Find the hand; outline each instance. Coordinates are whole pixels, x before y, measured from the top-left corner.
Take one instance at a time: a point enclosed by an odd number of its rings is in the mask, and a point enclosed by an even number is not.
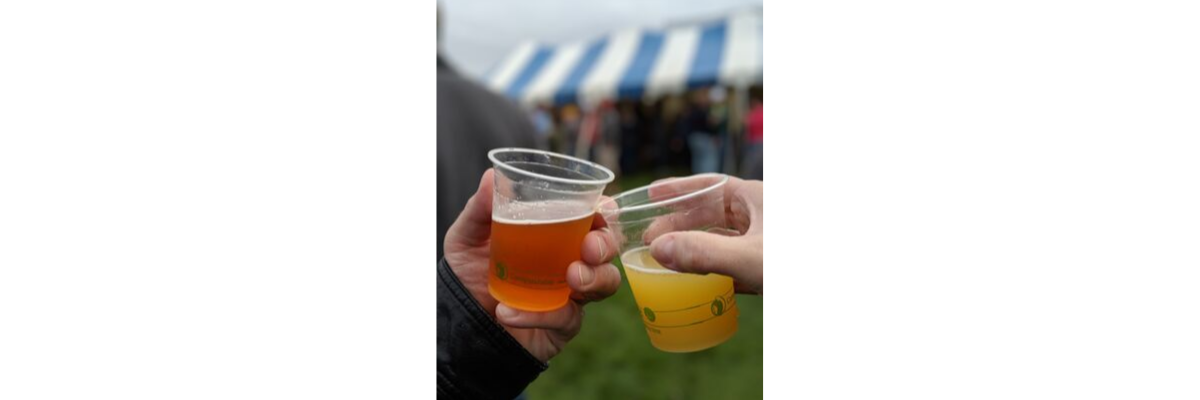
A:
[[[763,290],[762,279],[763,251],[763,181],[744,180],[731,176],[724,188],[725,213],[727,225],[735,229],[736,233],[722,234],[718,232],[676,231],[687,227],[687,221],[671,221],[672,228],[663,228],[667,233],[656,233],[653,228],[647,232],[647,239],[651,244],[651,255],[665,267],[676,271],[702,274],[715,273],[733,277],[737,292],[761,295]]]
[[[533,355],[544,362],[555,356],[579,331],[582,321],[584,304],[606,298],[616,293],[621,280],[619,271],[610,263],[617,248],[611,237],[599,230],[605,226],[602,218],[593,218],[592,231],[585,236],[581,251],[581,261],[574,262],[568,267],[567,278],[572,300],[562,308],[547,312],[528,312],[511,308],[500,303],[489,294],[487,286],[490,257],[490,239],[493,192],[493,172],[490,168],[483,176],[478,189],[447,233],[444,244],[445,258],[450,267],[474,298],[519,342]]]

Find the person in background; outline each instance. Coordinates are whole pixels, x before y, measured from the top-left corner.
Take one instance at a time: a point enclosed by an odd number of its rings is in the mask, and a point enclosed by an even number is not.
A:
[[[563,139],[563,147],[559,152],[563,154],[574,154],[576,148],[582,122],[582,116],[578,107],[573,104],[565,104],[560,111],[561,121],[561,131]]]
[[[554,123],[550,114],[549,106],[544,104],[538,104],[531,112],[531,121],[534,127],[536,145],[538,149],[546,150],[550,150],[550,137],[554,127]]]
[[[660,113],[657,126],[658,137],[662,139],[660,143],[660,162],[658,166],[660,174],[666,174],[674,167],[680,165],[690,165],[687,141],[688,129],[684,122],[686,102],[684,96],[670,95],[661,99]]]
[[[601,133],[601,127],[602,121],[601,117],[604,107],[604,102],[599,105],[588,108],[585,107],[581,119],[575,148],[571,154],[578,158],[596,162],[599,149],[599,141]]]
[[[605,101],[600,108],[599,136],[596,142],[599,150],[596,153],[596,161],[600,164],[612,170],[618,177],[624,173],[619,162],[621,154],[621,143],[622,137],[620,115],[614,103],[610,101]]]
[[[442,9],[438,6],[438,22],[439,52],[437,58],[437,159],[436,163],[437,185],[437,257],[441,260],[443,253],[443,242],[447,231],[474,192],[476,178],[492,165],[486,154],[492,149],[502,147],[535,147],[535,130],[527,115],[510,101],[459,74],[443,57],[440,52]]]
[[[622,173],[627,175],[635,173],[642,153],[639,131],[638,116],[634,110],[634,106],[626,102],[622,102],[619,107],[618,115],[620,152],[619,163]]]
[[[671,163],[671,156],[670,143],[675,131],[673,122],[669,117],[667,97],[663,97],[652,103],[645,106],[642,114],[645,118],[643,132],[647,140],[644,145],[649,156],[648,166],[654,169],[658,175],[665,175]]]
[[[729,116],[730,110],[728,106],[725,88],[719,86],[712,88],[709,92],[709,97],[710,105],[708,114],[709,116],[709,125],[716,139],[717,147],[714,154],[716,158],[716,167],[712,172],[724,171],[725,159],[729,145]]]
[[[549,138],[549,151],[558,153],[562,153],[566,145],[565,143],[566,139],[565,135],[564,122],[562,116],[562,107],[551,107],[549,110],[549,114],[552,123]]]
[[[763,130],[762,97],[761,92],[753,93],[750,99],[750,106],[744,121],[746,136],[746,141],[745,160],[742,169],[742,176],[747,179],[752,179],[763,180]]]
[[[698,90],[692,93],[691,101],[683,117],[682,124],[682,130],[687,136],[687,142],[691,152],[693,174],[717,172],[719,167],[719,149],[717,136],[709,118],[709,100],[707,90]]]
[[[525,387],[548,367],[548,360],[558,354],[580,331],[584,304],[610,297],[620,286],[620,272],[610,263],[616,246],[594,227],[581,245],[580,260],[568,266],[567,282],[572,291],[572,302],[560,309],[542,313],[523,312],[499,304],[487,291],[487,278],[490,250],[493,174],[487,152],[497,147],[534,147],[536,131],[528,116],[514,104],[458,74],[442,57],[440,51],[442,8],[438,5],[438,33],[439,41],[437,93],[437,164],[438,239],[437,248],[437,390],[439,399],[523,399]]]

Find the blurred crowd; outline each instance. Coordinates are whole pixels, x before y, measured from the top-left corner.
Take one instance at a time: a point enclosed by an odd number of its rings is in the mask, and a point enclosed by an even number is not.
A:
[[[652,101],[624,100],[603,102],[590,111],[573,104],[554,106],[542,104],[529,110],[539,148],[587,159],[604,165],[620,175],[629,175],[647,172],[662,175],[672,171],[689,171],[693,173],[721,172],[749,179],[762,179],[762,86],[754,86],[741,93],[717,86],[693,90],[683,95],[662,96]]]

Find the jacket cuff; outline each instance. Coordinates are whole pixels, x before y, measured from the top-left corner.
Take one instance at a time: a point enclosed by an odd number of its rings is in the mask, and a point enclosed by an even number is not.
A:
[[[438,264],[438,364],[437,368],[439,398],[496,399],[511,400],[521,393],[527,385],[549,366],[532,355],[486,312],[462,284],[443,258]]]

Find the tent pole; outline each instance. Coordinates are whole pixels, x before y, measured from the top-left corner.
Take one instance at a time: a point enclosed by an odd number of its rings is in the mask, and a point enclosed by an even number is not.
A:
[[[588,155],[592,146],[592,142],[599,128],[597,118],[598,108],[598,104],[581,104],[582,115],[580,122],[580,128],[577,134],[575,151],[574,157],[591,161],[596,161],[590,159]]]

